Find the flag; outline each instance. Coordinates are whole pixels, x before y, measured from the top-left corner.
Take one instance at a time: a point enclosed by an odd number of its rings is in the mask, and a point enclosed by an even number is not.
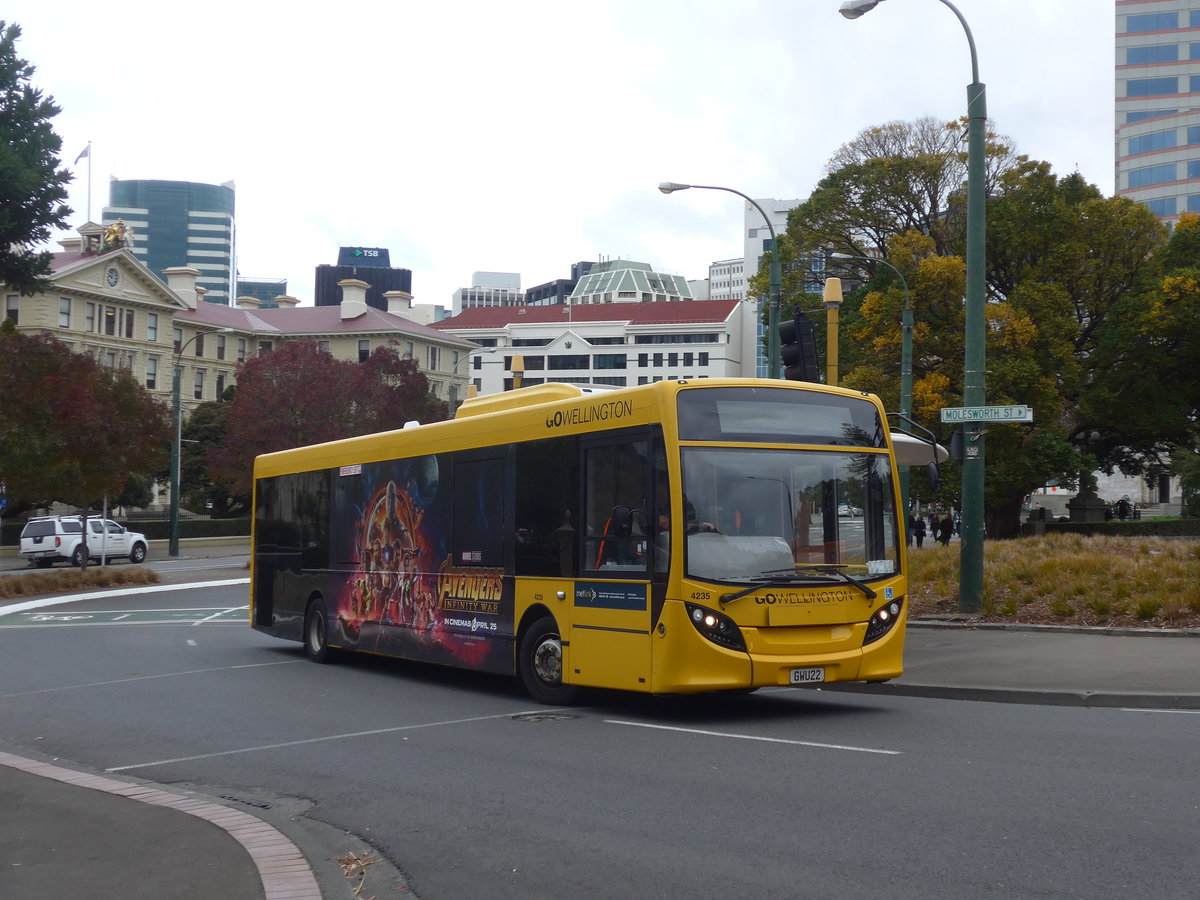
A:
[[[88,157],[90,157],[90,142],[79,155],[75,158],[74,164],[78,164],[81,159]]]

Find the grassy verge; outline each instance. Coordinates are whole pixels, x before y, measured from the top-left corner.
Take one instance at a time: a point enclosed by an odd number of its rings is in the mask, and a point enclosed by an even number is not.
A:
[[[99,589],[129,585],[159,584],[160,579],[158,573],[140,566],[105,567],[101,566],[90,566],[84,574],[74,568],[25,572],[0,577],[0,601],[30,596],[76,591],[84,589]]]
[[[1054,534],[1009,541],[989,541],[985,546],[984,599],[980,619],[1000,622],[1121,627],[1200,628],[1200,541]],[[910,550],[910,617],[956,614],[958,610],[959,545]]]

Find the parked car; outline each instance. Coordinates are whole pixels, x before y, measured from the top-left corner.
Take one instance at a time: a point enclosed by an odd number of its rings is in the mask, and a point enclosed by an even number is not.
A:
[[[20,539],[20,554],[40,568],[48,567],[59,561],[66,561],[75,566],[82,565],[84,551],[82,521],[79,516],[47,516],[31,518],[22,531]],[[148,543],[143,534],[129,531],[113,520],[88,517],[87,553],[90,560],[126,558],[137,565],[146,559]]]
[[[848,504],[843,503],[838,505],[838,516],[843,517],[853,517],[862,515],[862,510]]]

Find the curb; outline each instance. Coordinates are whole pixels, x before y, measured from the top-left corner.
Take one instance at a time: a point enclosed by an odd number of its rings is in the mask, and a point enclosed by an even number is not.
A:
[[[966,619],[950,618],[944,620],[943,619],[908,620],[907,627],[914,628],[961,630],[985,630],[1045,633],[1073,633],[1106,636],[1146,636],[1195,638],[1200,636],[1200,629],[1144,628],[1035,624],[983,622]]]
[[[170,808],[202,819],[223,830],[241,845],[250,857],[260,876],[266,900],[323,900],[313,870],[295,844],[273,827],[250,815],[219,804],[170,793],[148,784],[138,784],[85,773],[6,753],[0,751],[0,764],[26,773],[156,806]]]
[[[1200,710],[1200,694],[1144,694],[1096,691],[1056,691],[1027,689],[892,683],[882,684],[845,683],[824,685],[821,690],[848,693],[1017,704],[1025,704],[1085,708],[1106,708],[1164,710]]]

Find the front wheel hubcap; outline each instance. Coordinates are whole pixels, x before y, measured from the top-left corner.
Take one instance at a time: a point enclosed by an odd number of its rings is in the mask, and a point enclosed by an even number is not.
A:
[[[534,651],[533,658],[533,669],[538,678],[544,683],[556,685],[561,683],[562,675],[562,649],[560,640],[557,635],[550,635],[543,639]]]

